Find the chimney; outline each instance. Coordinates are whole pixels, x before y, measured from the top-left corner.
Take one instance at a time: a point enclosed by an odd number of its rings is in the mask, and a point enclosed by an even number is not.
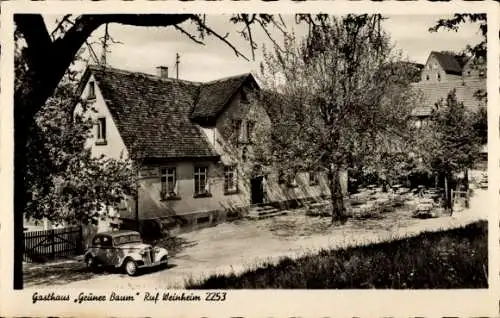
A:
[[[156,68],[157,72],[157,76],[159,76],[161,78],[168,78],[168,67],[164,66],[157,66]]]

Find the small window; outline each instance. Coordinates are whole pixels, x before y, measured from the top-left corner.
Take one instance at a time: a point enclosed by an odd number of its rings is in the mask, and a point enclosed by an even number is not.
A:
[[[94,238],[92,242],[92,245],[96,246],[100,246],[101,244],[101,238],[102,237],[98,236]]]
[[[437,75],[438,82],[439,81],[441,80],[441,76],[439,72]]]
[[[171,197],[175,197],[177,194],[177,189],[176,184],[177,186],[176,173],[176,168],[174,167],[170,167],[168,168],[162,168],[161,171],[161,193],[162,199],[168,198]]]
[[[101,144],[106,142],[106,119],[105,117],[101,117],[97,119],[97,143],[99,143]]]
[[[283,184],[286,183],[286,179],[285,174],[283,170],[279,170],[278,175],[278,182],[279,184]]]
[[[107,236],[103,236],[101,239],[101,245],[107,247],[112,246],[112,242],[111,238]]]
[[[297,185],[297,175],[298,174],[294,173],[290,175],[289,175],[288,179],[287,184],[289,187],[296,187]]]
[[[236,141],[240,141],[241,135],[241,131],[242,121],[240,120],[233,120],[232,123],[232,127],[234,136],[236,137]]]
[[[428,75],[426,75],[426,79],[427,81],[430,80],[430,76]]]
[[[319,172],[311,171],[313,172],[309,172],[309,185],[314,186],[312,185],[317,185],[319,184],[318,173]]]
[[[471,71],[469,69],[467,72],[468,77],[469,76],[471,75]]]
[[[236,193],[238,190],[238,175],[237,171],[236,166],[226,166],[224,169],[224,193],[227,194]]]
[[[88,91],[87,98],[90,99],[95,99],[95,83],[94,81],[90,81],[88,84]]]
[[[209,192],[207,180],[207,176],[208,168],[206,167],[195,167],[194,174],[194,178],[195,186],[194,190],[195,192],[195,196],[204,195],[208,194]]]
[[[255,123],[254,121],[247,121],[247,131],[246,131],[248,143],[249,141],[250,143],[254,141],[254,137]]]
[[[247,161],[248,157],[248,151],[245,145],[241,150],[241,155],[242,161]]]

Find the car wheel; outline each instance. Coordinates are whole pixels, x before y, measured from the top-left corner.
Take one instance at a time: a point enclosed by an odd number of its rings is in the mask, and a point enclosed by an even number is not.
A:
[[[94,272],[97,270],[97,263],[96,259],[92,256],[87,256],[85,261],[86,263],[87,268]]]
[[[130,259],[129,259],[125,261],[124,268],[126,273],[130,276],[134,276],[137,272],[137,264],[134,260]]]
[[[160,262],[161,262],[161,266],[165,268],[168,266],[168,258],[165,254],[165,256],[161,257]]]

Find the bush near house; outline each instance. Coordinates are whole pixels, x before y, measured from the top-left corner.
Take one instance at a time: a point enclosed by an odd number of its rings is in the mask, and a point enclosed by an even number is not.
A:
[[[214,275],[201,282],[187,281],[187,289],[238,289],[261,288],[354,289],[383,288],[402,289],[439,288],[487,288],[487,266],[488,258],[487,221],[480,221],[461,228],[440,232],[422,234],[415,237],[391,242],[338,250],[322,250],[318,254],[305,256],[295,260],[285,258],[275,265],[267,263],[258,268],[247,271],[239,275]]]

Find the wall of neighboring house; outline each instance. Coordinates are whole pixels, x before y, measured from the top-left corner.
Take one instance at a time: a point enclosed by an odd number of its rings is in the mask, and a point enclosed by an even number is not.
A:
[[[86,147],[90,148],[93,157],[98,157],[102,155],[116,159],[124,159],[128,158],[128,153],[124,142],[120,134],[112,116],[105,102],[95,78],[91,75],[82,91],[82,98],[87,100],[95,111],[87,111],[86,115],[93,119],[95,123],[92,133],[92,137],[87,140]],[[97,231],[109,230],[111,219],[106,217],[100,220],[96,228],[92,227],[86,228],[84,232],[93,233]],[[134,206],[133,201],[129,200],[123,202],[118,208],[118,217],[121,213],[130,214],[130,207]],[[103,118],[106,125],[104,139],[97,139],[99,126],[98,125],[99,118]],[[83,110],[81,105],[77,105],[75,112],[81,114]],[[108,214],[104,208],[99,213],[104,214]],[[93,95],[90,88],[93,82]],[[89,237],[92,235],[85,235]]]
[[[222,154],[221,159],[225,164],[237,163],[240,177],[240,186],[247,201],[251,201],[251,190],[250,181],[257,169],[253,169],[256,163],[253,159],[256,155],[255,151],[261,151],[255,146],[260,136],[270,129],[271,122],[265,109],[257,103],[247,102],[244,98],[244,93],[239,93],[233,100],[230,105],[221,115],[218,119],[216,127],[215,148]],[[264,185],[264,203],[279,202],[309,198],[317,198],[330,195],[325,173],[318,174],[319,183],[315,184],[309,184],[309,172],[302,172],[297,174],[295,184],[291,185],[284,183],[280,183],[277,169],[264,169],[265,180]],[[235,120],[240,121],[242,125],[239,135],[235,135],[233,124]],[[342,172],[342,189],[347,193],[347,172]],[[252,121],[255,125],[251,135],[248,134],[246,122]]]
[[[435,83],[441,82],[459,80],[461,79],[461,75],[447,74],[438,61],[434,56],[430,56],[426,64],[422,70],[421,75],[421,81],[424,82],[437,82]]]
[[[467,62],[463,69],[463,75],[464,79],[477,79],[482,77],[486,74],[480,74],[478,67],[474,67],[474,66],[471,59],[469,62]]]
[[[142,219],[181,216],[192,213],[199,213],[208,212],[216,210],[224,210],[242,206],[246,204],[245,196],[241,193],[225,195],[224,190],[224,170],[223,166],[214,162],[204,161],[181,161],[165,164],[151,165],[141,171],[139,185],[139,217]],[[175,196],[162,198],[161,191],[161,168],[175,168],[176,176]],[[196,197],[195,192],[195,184],[194,171],[197,166],[208,168],[207,175],[209,197]],[[121,217],[130,218],[135,218],[135,207],[132,205],[128,208],[126,213],[121,213]]]
[[[92,155],[97,158],[101,155],[117,159],[124,158],[122,159],[128,158],[128,153],[124,142],[121,136],[110,112],[99,89],[98,84],[91,75],[83,91],[82,97],[88,98],[89,96],[90,83],[94,82],[95,98],[87,99],[92,102],[92,105],[96,112],[89,111],[87,114],[92,118],[93,118],[96,123],[93,130],[93,136],[87,142],[87,147],[91,147]],[[98,126],[98,118],[105,118],[106,134],[105,139],[101,140],[98,140],[97,136]],[[78,106],[77,111],[81,111],[81,106]]]
[[[141,171],[138,186],[139,199],[138,206],[140,219],[192,219],[204,220],[210,223],[225,217],[227,212],[247,208],[251,203],[251,192],[250,181],[254,167],[253,155],[254,145],[251,141],[258,137],[259,131],[269,129],[271,123],[264,108],[256,104],[242,101],[242,93],[235,95],[225,110],[218,119],[214,127],[199,127],[207,139],[221,156],[220,162],[202,161],[179,161],[145,166]],[[307,172],[297,174],[295,186],[278,182],[278,172],[267,174],[264,182],[265,202],[279,202],[307,198],[315,198],[329,195],[327,179],[323,173],[319,175],[318,184],[309,185],[309,176]],[[100,117],[106,118],[106,143],[101,145],[95,137],[89,141],[93,155],[98,156],[102,154],[116,158],[128,156],[125,145],[96,84],[94,106],[98,112],[92,116],[96,119]],[[161,168],[172,168],[176,169],[176,195],[172,197],[162,197]],[[194,171],[196,166],[208,166],[208,188],[210,197],[196,197]],[[224,188],[224,168],[235,164],[237,168],[237,192],[226,193]],[[136,216],[135,200],[128,200],[119,209],[119,218],[135,220]],[[246,121],[255,122],[255,132],[247,138]],[[237,136],[233,125],[235,120],[240,120],[242,125]],[[347,190],[347,175],[343,174],[342,188]],[[83,94],[87,94],[87,87]]]

